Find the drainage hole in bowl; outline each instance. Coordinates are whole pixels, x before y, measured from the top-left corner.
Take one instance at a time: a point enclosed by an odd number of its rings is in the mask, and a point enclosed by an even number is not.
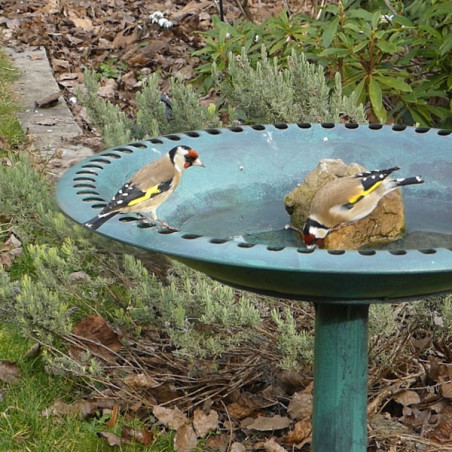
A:
[[[389,250],[389,253],[393,255],[398,256],[406,255],[407,253],[407,251],[405,250],[399,249],[397,250]]]

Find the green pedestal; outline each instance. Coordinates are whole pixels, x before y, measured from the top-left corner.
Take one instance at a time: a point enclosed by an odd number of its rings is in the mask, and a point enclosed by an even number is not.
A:
[[[313,452],[365,452],[367,447],[367,405],[368,305],[337,304],[319,303],[316,307],[314,367],[313,444]]]

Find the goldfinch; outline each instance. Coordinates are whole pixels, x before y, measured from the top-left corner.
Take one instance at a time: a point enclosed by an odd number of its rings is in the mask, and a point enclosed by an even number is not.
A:
[[[329,233],[343,225],[360,220],[370,214],[376,207],[383,197],[398,187],[414,184],[419,184],[424,182],[421,176],[398,179],[387,178],[393,172],[399,170],[399,166],[383,170],[378,170],[360,173],[353,176],[339,178],[326,184],[317,192],[312,201],[309,214],[302,231],[302,238],[308,249],[320,244]]]
[[[158,159],[146,165],[137,171],[118,191],[100,213],[90,220],[84,223],[85,227],[96,230],[114,216],[120,213],[138,213],[142,221],[161,225],[166,228],[175,229],[157,218],[156,209],[169,198],[178,185],[185,170],[192,166],[204,167],[196,151],[187,146],[181,145],[175,147]],[[150,220],[145,217],[144,213],[149,214]]]

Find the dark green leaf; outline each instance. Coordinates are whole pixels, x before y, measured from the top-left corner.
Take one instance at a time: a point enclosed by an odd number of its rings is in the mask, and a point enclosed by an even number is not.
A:
[[[399,50],[398,46],[397,46],[391,42],[383,40],[379,40],[376,44],[377,47],[382,51],[388,53],[394,53],[398,51]]]
[[[359,43],[353,47],[353,52],[356,53],[360,52],[363,48],[367,47],[369,43],[367,42],[369,41],[364,41],[360,43]]]
[[[370,22],[372,19],[372,13],[369,12],[363,9],[359,8],[360,9],[354,9],[350,11],[349,12],[349,16],[358,18],[363,19],[367,22]]]
[[[399,91],[409,92],[413,91],[410,85],[406,83],[403,79],[400,78],[390,77],[379,76],[375,78],[377,78],[378,82],[384,84],[384,85],[395,89]]]
[[[337,29],[339,22],[339,18],[337,17],[333,20],[332,20],[326,28],[323,34],[322,39],[322,43],[324,47],[328,47],[331,43],[337,31]]]
[[[348,55],[349,53],[350,52],[346,49],[336,48],[328,48],[324,50],[318,55],[321,57],[333,55],[339,57],[343,57]]]
[[[364,90],[365,85],[365,81],[363,78],[360,83],[357,86],[355,90],[358,102],[362,102],[361,103],[365,101]]]
[[[440,56],[443,56],[452,49],[452,33],[450,34],[449,34],[441,45],[439,51],[440,49]]]
[[[382,103],[382,91],[380,86],[378,82],[373,78],[371,78],[369,84],[369,95],[372,107],[373,110],[380,122],[385,123],[386,121],[386,112]]]
[[[375,29],[376,29],[381,19],[381,17],[382,15],[380,10],[377,10],[372,14],[371,19],[372,28]]]
[[[415,25],[406,17],[397,15],[392,18],[392,22],[395,24],[397,24],[401,25],[405,27],[412,27]]]

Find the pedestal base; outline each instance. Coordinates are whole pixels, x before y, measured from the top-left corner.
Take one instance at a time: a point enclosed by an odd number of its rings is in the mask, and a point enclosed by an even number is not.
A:
[[[337,304],[317,303],[316,308],[314,365],[313,448],[313,452],[365,452],[367,447],[367,380],[368,346],[368,305]]]

